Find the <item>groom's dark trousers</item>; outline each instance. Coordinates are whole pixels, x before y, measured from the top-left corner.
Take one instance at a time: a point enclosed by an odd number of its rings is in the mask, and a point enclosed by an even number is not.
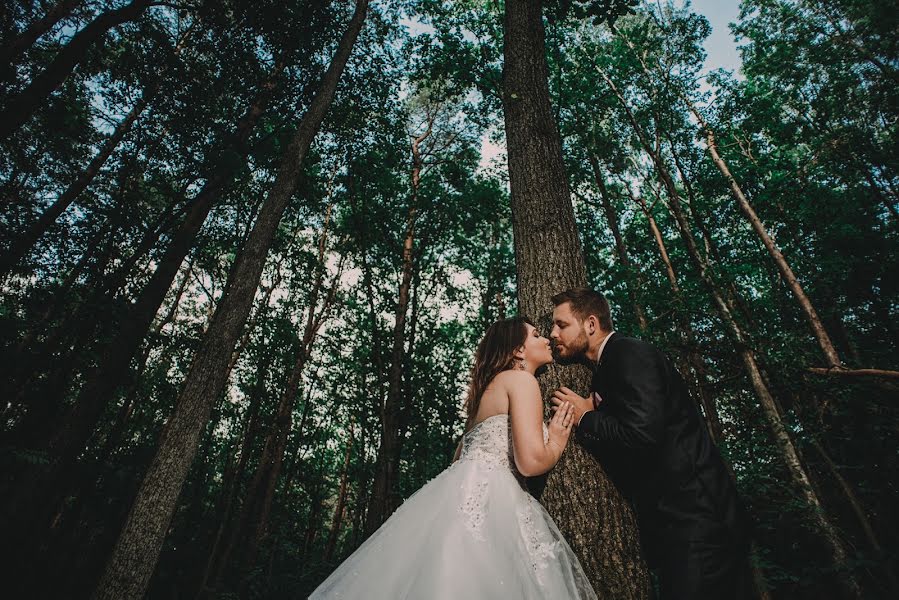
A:
[[[747,545],[745,520],[732,478],[710,437],[697,405],[691,398],[682,378],[665,356],[650,344],[614,333],[604,347],[591,384],[591,391],[599,395],[598,408],[584,414],[577,428],[577,440],[599,460],[618,487],[634,504],[641,532],[641,540],[648,564],[658,572],[662,600],[690,599],[707,600],[740,598],[745,586],[743,582]]]

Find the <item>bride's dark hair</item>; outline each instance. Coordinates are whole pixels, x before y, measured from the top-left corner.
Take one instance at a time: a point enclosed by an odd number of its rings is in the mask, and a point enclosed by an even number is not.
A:
[[[514,353],[525,343],[528,333],[526,324],[534,325],[529,319],[519,316],[497,321],[490,325],[476,349],[470,383],[465,402],[467,417],[465,428],[466,432],[472,427],[478,411],[482,394],[491,381],[499,372],[514,368]]]

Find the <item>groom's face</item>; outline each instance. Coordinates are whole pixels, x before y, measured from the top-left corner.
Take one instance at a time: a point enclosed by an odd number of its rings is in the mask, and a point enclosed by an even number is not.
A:
[[[588,339],[582,323],[572,311],[570,303],[566,302],[555,307],[553,314],[553,326],[550,336],[554,343],[560,359],[573,359],[586,353],[588,349]]]

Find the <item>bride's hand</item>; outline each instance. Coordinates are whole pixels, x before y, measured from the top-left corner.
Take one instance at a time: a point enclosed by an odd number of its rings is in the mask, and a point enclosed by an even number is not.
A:
[[[573,407],[570,402],[565,402],[555,408],[555,412],[548,425],[549,437],[548,443],[558,445],[560,452],[568,443],[571,432],[573,421]]]

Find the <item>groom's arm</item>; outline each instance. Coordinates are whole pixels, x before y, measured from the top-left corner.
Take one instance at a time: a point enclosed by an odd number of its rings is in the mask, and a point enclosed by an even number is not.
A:
[[[584,413],[577,428],[577,438],[587,449],[600,455],[606,452],[636,451],[641,452],[657,447],[661,442],[664,430],[665,397],[667,389],[667,370],[663,355],[647,344],[635,343],[619,349],[613,363],[606,367],[614,369],[617,385],[613,392],[615,396],[605,398],[605,406]]]

